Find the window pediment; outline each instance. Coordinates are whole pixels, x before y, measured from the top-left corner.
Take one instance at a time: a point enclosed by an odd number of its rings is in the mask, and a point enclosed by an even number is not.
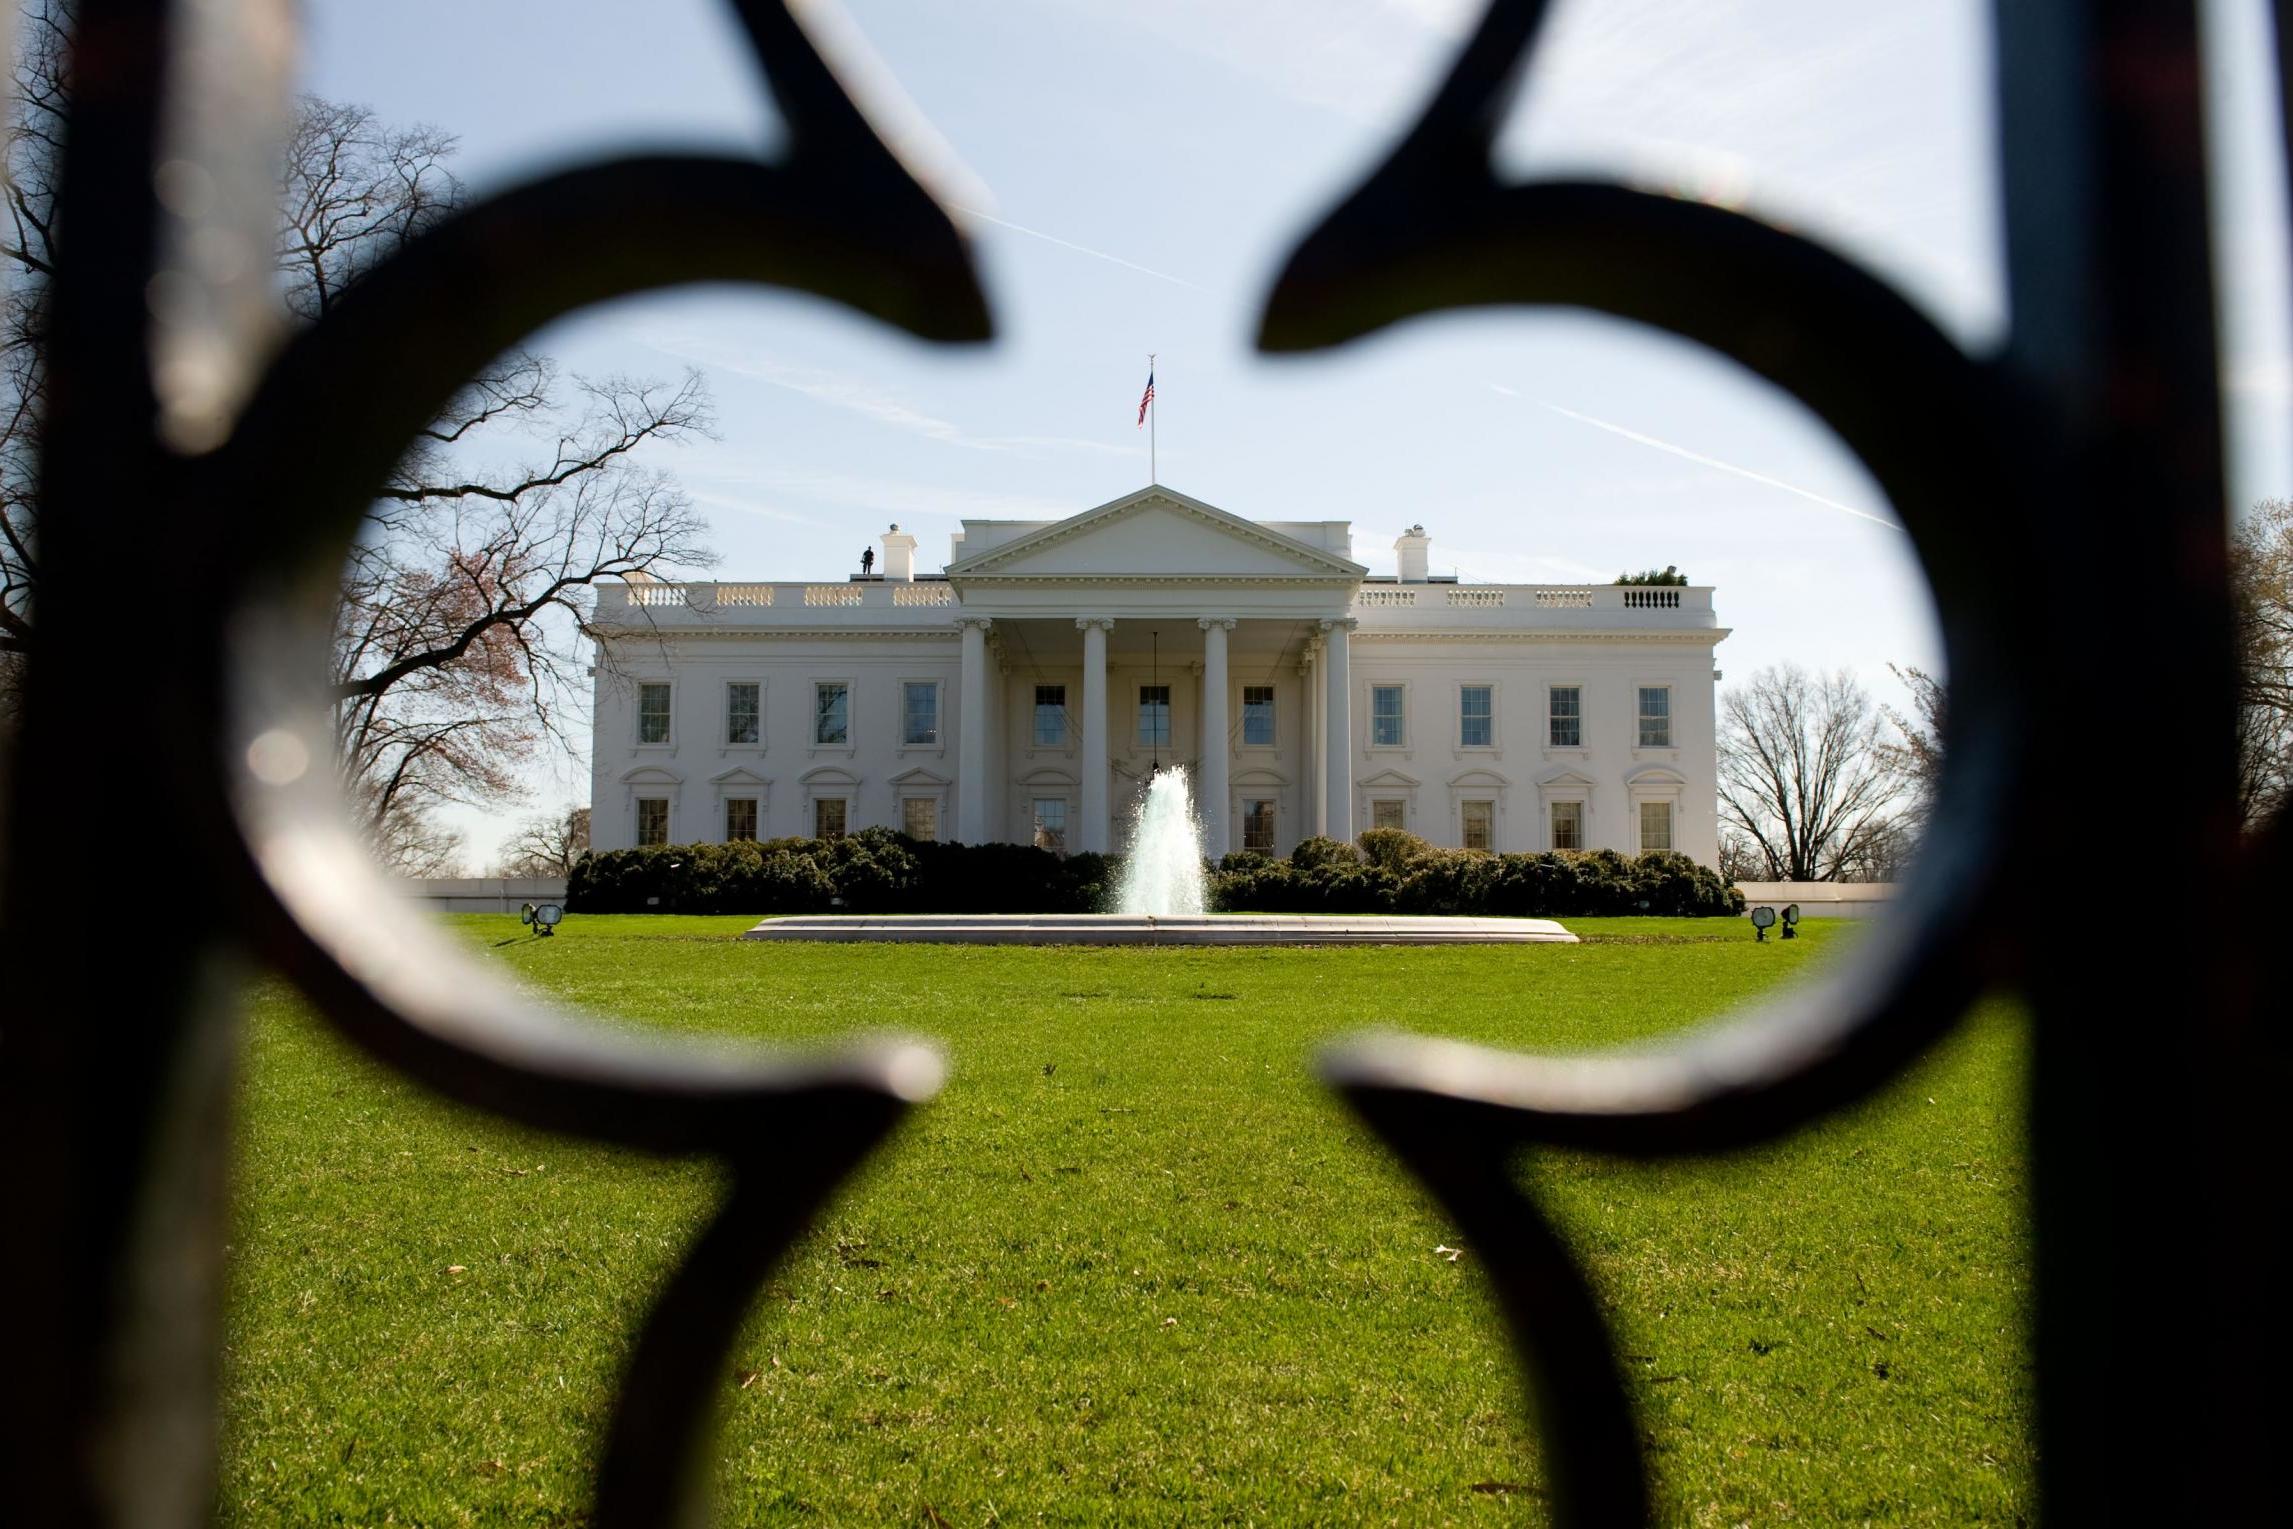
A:
[[[684,776],[664,766],[648,764],[633,767],[623,772],[620,778],[623,783],[635,786],[673,786],[682,784]]]
[[[847,770],[833,766],[821,766],[806,772],[798,779],[808,787],[845,786],[856,786],[860,783],[858,776]]]

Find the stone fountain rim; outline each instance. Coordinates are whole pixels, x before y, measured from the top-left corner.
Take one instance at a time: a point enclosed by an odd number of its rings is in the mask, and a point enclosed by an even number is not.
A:
[[[1578,937],[1553,920],[1473,916],[1216,913],[1173,915],[1092,913],[1080,914],[806,914],[767,917],[743,935],[743,939],[785,941],[979,944],[1338,945],[1361,944],[1499,944],[1578,943]]]

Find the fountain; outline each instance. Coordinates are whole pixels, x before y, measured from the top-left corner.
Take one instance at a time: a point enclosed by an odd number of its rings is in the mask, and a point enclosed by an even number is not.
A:
[[[1134,811],[1131,843],[1113,912],[1162,918],[1204,915],[1206,905],[1201,827],[1195,813],[1191,785],[1184,769],[1173,765],[1154,772]]]
[[[1029,914],[799,915],[764,919],[744,939],[989,944],[1329,945],[1350,944],[1574,943],[1577,937],[1550,920],[1494,917],[1206,913],[1203,835],[1186,770],[1170,766],[1154,768],[1134,810],[1132,838],[1111,912],[1087,914]]]

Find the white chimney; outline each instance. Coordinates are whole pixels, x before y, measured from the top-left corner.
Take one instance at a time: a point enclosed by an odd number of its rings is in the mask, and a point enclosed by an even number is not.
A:
[[[917,537],[902,532],[898,524],[894,522],[881,538],[884,550],[882,565],[882,577],[888,581],[913,582]]]
[[[1394,543],[1397,559],[1399,580],[1405,583],[1426,582],[1428,575],[1430,538],[1421,524],[1413,524]]]

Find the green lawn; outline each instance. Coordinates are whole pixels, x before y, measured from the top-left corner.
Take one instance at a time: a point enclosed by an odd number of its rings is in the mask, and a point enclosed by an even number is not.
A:
[[[1583,946],[1325,951],[1012,949],[739,944],[744,918],[573,918],[554,941],[525,940],[512,917],[458,920],[471,942],[539,986],[666,1028],[799,1040],[880,1025],[941,1037],[954,1072],[767,1288],[725,1374],[721,1522],[1541,1522],[1541,1473],[1473,1259],[1435,1253],[1459,1240],[1309,1074],[1316,1042],[1357,1025],[1404,1027],[1526,1048],[1591,1048],[1683,1026],[1841,952],[1855,931],[1817,920],[1799,942],[1754,944],[1743,921],[1572,920]],[[273,983],[253,996],[233,1263],[221,1516],[229,1523],[578,1523],[598,1432],[629,1333],[714,1192],[709,1172],[510,1129],[439,1102],[349,1052]],[[1995,1004],[1878,1103],[1770,1150],[1717,1163],[1649,1168],[1567,1157],[1535,1170],[1614,1313],[1647,1424],[1665,1517],[1684,1524],[2016,1522],[2031,1509],[2019,1016]]]

